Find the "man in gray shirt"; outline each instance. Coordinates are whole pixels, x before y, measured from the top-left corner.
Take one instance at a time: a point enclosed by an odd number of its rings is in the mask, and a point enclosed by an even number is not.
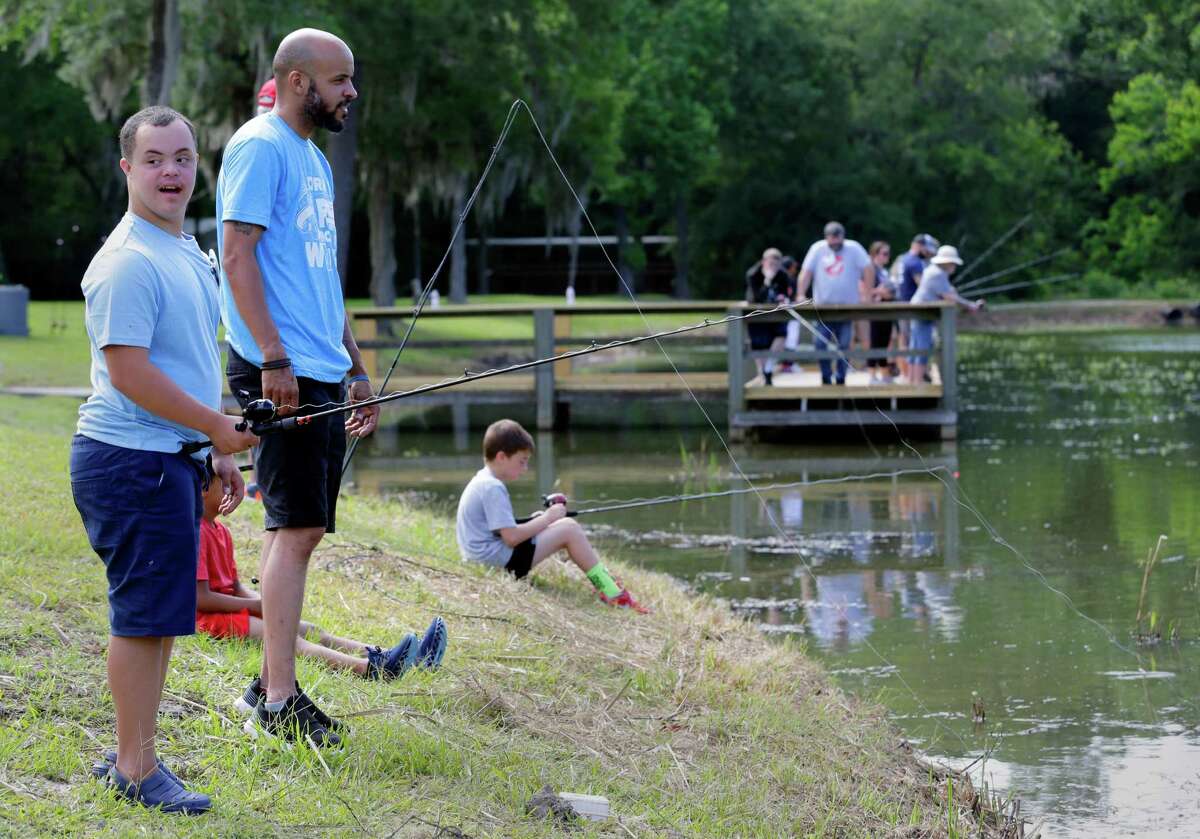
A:
[[[873,285],[873,266],[865,249],[856,241],[846,239],[844,227],[838,222],[832,220],[824,227],[824,239],[813,242],[804,259],[800,276],[800,298],[806,297],[811,282],[813,289],[813,300],[816,305],[843,304],[857,304],[864,298],[864,284]],[[815,349],[836,349],[843,351],[849,348],[852,324],[848,321],[818,321],[816,327],[821,336],[814,339]],[[830,359],[820,359],[819,364],[823,384],[845,384],[847,364],[844,356],[836,360],[836,379]]]

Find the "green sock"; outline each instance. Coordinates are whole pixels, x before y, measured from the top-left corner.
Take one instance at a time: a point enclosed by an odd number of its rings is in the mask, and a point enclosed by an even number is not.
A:
[[[620,593],[620,589],[602,563],[597,563],[592,569],[586,572],[587,577],[594,587],[607,597],[611,598],[616,596]]]

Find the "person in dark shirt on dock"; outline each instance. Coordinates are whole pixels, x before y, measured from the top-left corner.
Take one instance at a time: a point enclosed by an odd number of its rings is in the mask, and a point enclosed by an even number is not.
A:
[[[771,247],[764,251],[762,259],[746,272],[746,303],[762,306],[773,306],[791,301],[795,296],[795,283],[791,275],[783,269],[783,255],[777,248]],[[782,350],[786,333],[786,324],[782,322],[750,323],[749,328],[752,350]],[[771,386],[775,363],[773,358],[755,359],[765,385]]]
[[[933,237],[925,232],[917,235],[912,240],[909,251],[901,257],[896,296],[897,302],[910,302],[917,289],[923,273],[928,265],[931,258],[938,250],[940,243]],[[908,349],[910,339],[910,320],[900,320],[899,324],[899,349]],[[899,355],[897,362],[901,375],[908,377],[907,358]]]

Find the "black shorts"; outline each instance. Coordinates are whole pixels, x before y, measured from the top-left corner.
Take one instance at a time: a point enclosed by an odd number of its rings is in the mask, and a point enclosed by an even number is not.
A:
[[[535,550],[535,545],[532,539],[523,542],[514,547],[512,555],[504,568],[517,579],[522,579],[528,575],[532,567]]]
[[[254,450],[256,480],[263,497],[266,529],[323,527],[327,533],[335,532],[336,510],[346,446],[343,414],[334,414],[285,431],[265,434]],[[230,348],[226,372],[231,391],[243,407],[248,401],[261,398],[261,370],[241,357]],[[345,402],[345,388],[343,382],[327,383],[304,377],[297,377],[300,405],[322,405]],[[306,408],[297,414],[314,413],[318,408]]]
[[[769,349],[775,338],[786,337],[786,322],[769,322],[767,323],[749,323],[749,332],[752,350],[762,350]]]

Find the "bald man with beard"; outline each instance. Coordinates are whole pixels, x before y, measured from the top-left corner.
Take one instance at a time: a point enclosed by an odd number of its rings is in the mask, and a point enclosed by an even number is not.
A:
[[[352,82],[354,59],[349,47],[334,34],[303,28],[284,37],[272,62],[277,95],[273,109],[241,126],[226,147],[217,186],[218,243],[223,271],[222,312],[229,343],[227,373],[230,389],[243,403],[262,397],[273,400],[281,415],[310,413],[313,406],[366,400],[374,394],[346,316],[338,271],[333,181],[329,163],[311,139],[318,129],[341,132],[357,94]],[[338,724],[310,701],[295,679],[295,647],[310,556],[325,534],[334,532],[336,506],[347,435],[363,437],[375,430],[379,407],[357,409],[344,422],[334,417],[316,419],[299,430],[265,435],[255,450],[256,475],[265,506],[265,531],[259,573],[262,582],[263,658],[260,676],[247,688],[238,707],[253,708],[246,732],[307,741],[320,748],[339,744]]]

